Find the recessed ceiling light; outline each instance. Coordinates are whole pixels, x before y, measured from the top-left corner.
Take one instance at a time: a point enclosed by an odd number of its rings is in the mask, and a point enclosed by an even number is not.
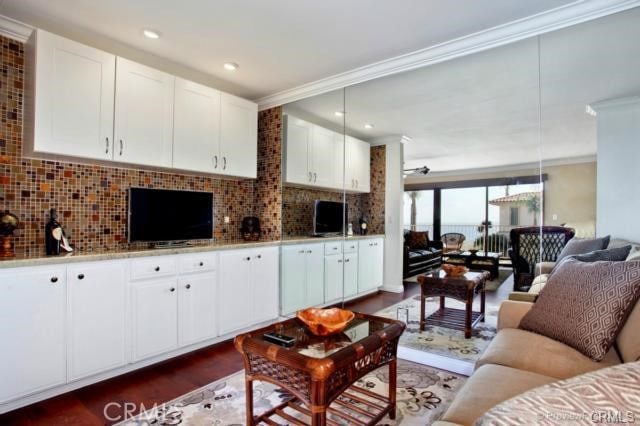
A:
[[[240,66],[236,63],[234,62],[225,62],[223,65],[224,68],[229,71],[234,71],[238,69],[239,67]]]
[[[373,129],[374,127],[374,125],[370,123],[366,123],[365,125],[364,123],[364,128],[367,129]]]
[[[344,116],[344,112],[342,111],[336,111],[335,110],[334,115],[340,117]]]
[[[157,31],[150,29],[144,29],[143,32],[144,36],[151,39],[156,39],[160,38],[160,33]]]

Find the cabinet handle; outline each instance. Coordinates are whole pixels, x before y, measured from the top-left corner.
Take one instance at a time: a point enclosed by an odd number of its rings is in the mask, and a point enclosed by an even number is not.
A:
[[[302,254],[305,253],[305,250],[300,250],[298,253]]]
[[[309,250],[305,253],[311,253],[314,251],[311,250]]]
[[[110,143],[109,145],[109,139],[110,138],[106,137],[106,145],[105,154],[108,154],[109,152]]]
[[[175,288],[173,286],[171,289],[170,287],[170,292],[175,292]]]
[[[201,267],[205,265],[204,264],[201,260],[201,262],[199,262],[199,266]]]
[[[342,263],[343,262],[342,259],[338,259],[338,263]]]
[[[188,283],[185,287],[187,288],[185,289],[190,289],[191,287],[190,283],[189,285]]]
[[[259,259],[261,259],[262,255],[261,257],[261,254],[258,254],[257,257]]]
[[[120,148],[119,155],[122,156],[123,154],[123,140],[121,139],[119,140],[120,144]]]
[[[338,247],[334,247],[331,249],[336,250],[338,249]]]
[[[310,183],[312,180],[312,172],[308,172],[308,179]]]
[[[216,155],[215,154],[213,158],[214,160],[214,168],[217,169],[218,167],[218,156]]]
[[[317,182],[317,174],[316,172],[312,173],[314,174],[314,183]]]
[[[81,273],[82,274],[80,274],[76,277],[80,280],[83,280],[85,277],[85,275]]]
[[[246,261],[250,261],[252,259],[250,257],[246,257],[245,259]]]
[[[359,184],[358,185],[358,181],[356,178],[355,183],[356,188],[358,188]]]
[[[223,156],[222,159],[223,157],[223,170],[226,170],[227,165],[227,161],[226,157]]]
[[[157,266],[153,269],[157,272],[160,271],[160,267],[158,266]]]
[[[52,283],[56,283],[58,281],[58,277],[54,276],[53,277],[52,276],[50,280]]]
[[[345,262],[349,262],[351,260],[347,258],[346,260],[345,258]]]

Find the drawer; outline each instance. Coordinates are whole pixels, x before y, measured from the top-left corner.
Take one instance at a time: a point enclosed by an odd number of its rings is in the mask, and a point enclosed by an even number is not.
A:
[[[340,254],[342,253],[342,241],[338,241],[334,242],[328,242],[324,244],[325,254],[325,255]]]
[[[139,280],[172,275],[176,274],[176,258],[173,256],[159,256],[155,257],[132,260],[131,263],[131,275],[130,273],[131,280]]]
[[[178,269],[180,273],[190,273],[204,271],[212,271],[217,269],[218,258],[218,254],[212,252],[210,253],[203,253],[184,255],[179,258],[178,263]]]
[[[357,241],[345,241],[344,244],[343,252],[346,253],[354,253],[358,251],[358,245]]]

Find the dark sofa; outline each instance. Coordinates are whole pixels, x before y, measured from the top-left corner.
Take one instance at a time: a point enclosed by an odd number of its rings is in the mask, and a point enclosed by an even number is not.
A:
[[[403,256],[403,278],[415,275],[441,266],[443,250],[442,249],[443,245],[441,241],[437,241],[427,240],[426,246],[410,248],[409,243],[410,235],[411,231],[405,229],[404,233]]]

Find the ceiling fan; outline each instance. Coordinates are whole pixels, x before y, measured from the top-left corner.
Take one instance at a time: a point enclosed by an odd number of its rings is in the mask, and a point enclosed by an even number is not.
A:
[[[405,169],[404,168],[403,173],[406,177],[406,175],[423,176],[428,174],[430,170],[427,166],[421,166],[423,167],[419,167],[410,169]]]

